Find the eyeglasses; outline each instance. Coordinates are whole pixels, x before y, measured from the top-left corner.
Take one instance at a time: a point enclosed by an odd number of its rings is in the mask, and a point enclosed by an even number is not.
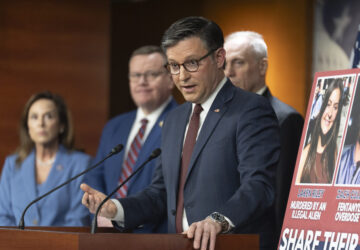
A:
[[[186,71],[191,72],[196,72],[199,68],[199,62],[201,61],[210,55],[218,49],[211,49],[207,54],[202,57],[198,59],[193,59],[185,62],[181,64],[175,63],[176,62],[171,62],[166,65],[166,67],[168,70],[172,75],[176,75],[180,73],[180,66],[183,66]]]
[[[129,79],[134,82],[139,82],[142,77],[143,76],[146,81],[153,81],[159,76],[164,73],[166,73],[163,71],[148,71],[144,73],[130,73],[129,75]]]

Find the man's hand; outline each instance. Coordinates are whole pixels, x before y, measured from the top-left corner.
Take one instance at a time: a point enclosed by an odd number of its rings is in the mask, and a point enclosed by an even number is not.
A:
[[[212,220],[212,219],[207,218],[203,220],[198,222],[196,222],[191,224],[188,230],[183,233],[186,234],[188,238],[192,239],[193,237],[194,241],[193,246],[195,249],[199,249],[201,246],[201,250],[206,250],[208,245],[209,239],[210,241],[209,249],[214,250],[215,248],[216,237],[221,231],[221,225]]]
[[[82,204],[88,208],[90,212],[94,214],[95,213],[97,208],[102,201],[106,198],[106,195],[92,188],[86,184],[82,183],[80,187],[84,192],[84,194],[82,200]],[[115,204],[110,200],[108,200],[102,207],[99,213],[99,215],[110,219],[114,218],[117,212],[117,209]]]

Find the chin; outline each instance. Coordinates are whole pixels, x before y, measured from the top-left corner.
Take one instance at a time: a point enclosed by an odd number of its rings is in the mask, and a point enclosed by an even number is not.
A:
[[[323,130],[325,129],[321,129],[321,131],[322,135],[326,136],[330,130],[332,128],[327,129]]]
[[[243,84],[241,84],[237,82],[232,81],[234,82],[232,82],[236,87],[244,89],[242,88],[244,88]]]
[[[196,98],[191,95],[187,95],[183,94],[184,99],[188,102],[196,102]]]

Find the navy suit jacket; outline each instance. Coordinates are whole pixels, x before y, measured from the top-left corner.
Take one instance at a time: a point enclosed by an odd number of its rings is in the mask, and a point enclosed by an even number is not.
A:
[[[126,145],[131,128],[136,117],[136,110],[119,115],[110,120],[104,127],[96,156],[93,161],[94,164],[104,158],[111,150],[115,146],[119,144]],[[118,182],[121,175],[122,167],[124,160],[124,151],[122,151],[118,154],[113,156],[105,161],[103,164],[87,174],[85,180],[90,186],[106,194],[108,194],[114,190],[119,184]],[[153,150],[160,147],[161,139],[161,133],[163,121],[170,110],[177,106],[177,103],[172,99],[157,120],[142,147],[133,170],[134,171],[144,162],[148,159]],[[151,161],[136,175],[129,181],[127,195],[135,194],[147,187],[151,183],[156,163],[156,161]],[[162,232],[152,226],[137,230],[137,232]]]
[[[277,119],[269,103],[265,98],[237,88],[228,80],[216,97],[206,117],[198,137],[191,159],[184,189],[184,206],[189,224],[205,219],[209,214],[216,211],[228,217],[235,224],[234,233],[260,233],[262,247],[273,246],[272,238],[268,237],[274,230],[272,209],[275,193],[274,189],[275,171],[279,156],[280,150]],[[175,233],[175,218],[180,164],[185,130],[192,108],[192,103],[185,103],[172,111],[165,121],[162,136],[162,152],[153,182],[150,186],[138,195],[120,200],[125,212],[125,228],[132,228],[147,221],[155,221],[167,212],[168,217],[168,229],[170,233]]]
[[[304,121],[303,117],[294,109],[290,106],[282,102],[272,95],[268,88],[262,95],[268,99],[275,112],[279,122],[280,130],[281,153],[276,175],[276,189],[275,210],[277,226],[277,237],[280,237],[280,233],[286,208],[289,193],[294,170],[303,127]]]

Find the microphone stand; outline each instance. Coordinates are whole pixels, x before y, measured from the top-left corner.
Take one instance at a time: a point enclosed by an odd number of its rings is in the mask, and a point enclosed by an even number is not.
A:
[[[97,217],[100,210],[104,203],[110,199],[117,191],[119,189],[125,184],[137,173],[149,162],[153,159],[157,157],[161,154],[161,150],[158,148],[156,149],[155,149],[146,161],[135,171],[117,187],[99,204],[93,218],[91,226],[91,234],[95,234],[96,233],[97,223]]]

